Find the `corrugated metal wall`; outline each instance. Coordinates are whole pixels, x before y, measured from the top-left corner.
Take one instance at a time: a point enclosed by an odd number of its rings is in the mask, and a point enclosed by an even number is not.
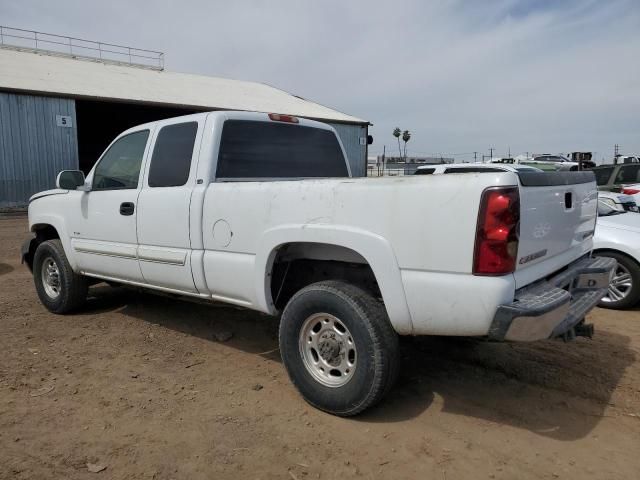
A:
[[[26,205],[30,196],[39,191],[54,188],[56,175],[61,169],[78,169],[77,138],[75,104],[75,100],[0,92],[0,208]],[[72,117],[72,128],[57,126],[56,115],[68,116]]]
[[[367,160],[366,156],[367,146],[360,143],[360,138],[366,138],[367,134],[367,130],[365,126],[334,123],[326,122],[336,130],[341,140],[346,151],[349,162],[351,168],[352,176],[357,177],[366,176],[366,166]]]

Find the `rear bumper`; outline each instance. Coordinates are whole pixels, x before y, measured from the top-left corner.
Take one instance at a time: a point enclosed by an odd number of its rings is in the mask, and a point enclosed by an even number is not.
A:
[[[569,333],[583,320],[585,316],[600,300],[606,294],[611,274],[616,265],[615,259],[604,257],[591,258],[586,256],[572,263],[565,270],[551,278],[533,284],[516,291],[514,302],[499,306],[493,320],[488,334],[491,339],[509,341],[533,341],[556,337]]]

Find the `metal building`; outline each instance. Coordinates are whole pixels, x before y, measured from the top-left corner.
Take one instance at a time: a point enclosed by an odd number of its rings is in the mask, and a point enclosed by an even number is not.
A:
[[[243,110],[284,113],[321,121],[333,125],[342,140],[354,176],[366,176],[368,122],[293,95],[265,84],[165,71],[162,53],[27,31],[0,27],[0,208],[24,206],[32,194],[53,187],[56,174],[63,169],[80,169],[87,173],[114,137],[131,126],[164,118],[211,110]]]

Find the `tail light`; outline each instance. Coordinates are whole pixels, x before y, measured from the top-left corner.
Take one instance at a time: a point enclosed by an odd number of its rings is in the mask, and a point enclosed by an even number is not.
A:
[[[485,190],[482,195],[478,219],[475,243],[473,275],[501,275],[511,273],[515,270],[519,237],[519,226],[520,214],[519,193],[517,187],[493,187]]]
[[[634,194],[640,193],[640,189],[628,188],[623,188],[622,191],[623,194],[632,195],[636,195]]]
[[[270,113],[268,116],[272,121],[276,121],[290,123],[299,123],[299,121],[297,117],[289,115],[286,115],[274,113]]]

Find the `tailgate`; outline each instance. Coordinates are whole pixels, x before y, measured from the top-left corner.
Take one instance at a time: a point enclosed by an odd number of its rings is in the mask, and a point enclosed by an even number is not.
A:
[[[520,288],[532,282],[550,275],[591,250],[597,212],[597,188],[594,174],[588,170],[580,172],[520,172],[520,232],[516,270],[515,274],[516,288]]]

